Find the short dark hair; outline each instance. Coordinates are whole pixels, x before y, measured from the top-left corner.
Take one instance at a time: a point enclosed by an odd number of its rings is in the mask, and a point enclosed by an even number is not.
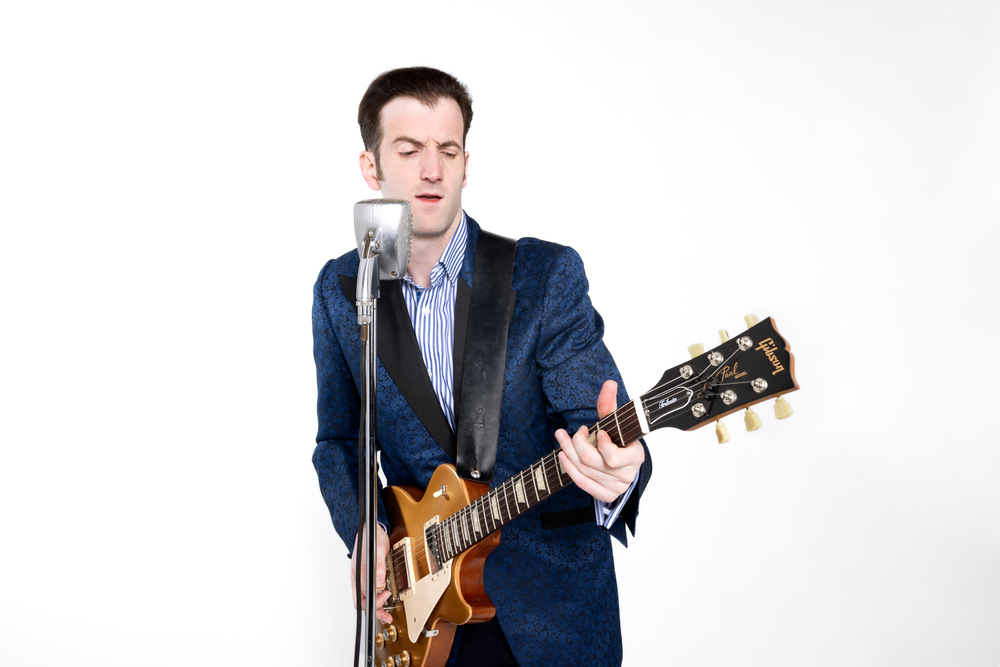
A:
[[[379,162],[378,148],[383,137],[380,115],[384,106],[397,97],[412,97],[432,108],[442,98],[452,98],[459,106],[464,121],[463,148],[472,120],[472,100],[467,87],[450,74],[430,67],[412,67],[385,71],[373,80],[364,95],[359,106],[358,121],[365,149],[374,153],[377,167]]]

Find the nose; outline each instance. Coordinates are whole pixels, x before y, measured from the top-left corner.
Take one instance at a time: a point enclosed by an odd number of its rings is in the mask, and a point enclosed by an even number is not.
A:
[[[439,152],[434,150],[428,150],[423,152],[421,166],[421,179],[435,182],[441,180],[443,175],[443,163],[442,158]]]

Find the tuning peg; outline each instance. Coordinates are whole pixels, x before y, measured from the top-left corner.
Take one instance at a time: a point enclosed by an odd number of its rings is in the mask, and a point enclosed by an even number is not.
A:
[[[716,433],[718,440],[719,444],[724,444],[730,441],[730,435],[727,427],[719,419],[716,426]]]
[[[790,417],[793,413],[791,406],[783,397],[779,396],[776,400],[774,406],[775,417],[780,420]]]
[[[756,315],[749,314],[744,317],[749,329],[754,326],[759,323],[759,319]]]
[[[704,345],[701,343],[695,343],[687,348],[692,359],[704,353]]]
[[[746,429],[749,432],[755,431],[761,428],[762,423],[759,416],[755,412],[748,408],[746,411],[744,418]]]
[[[720,330],[719,331],[719,335],[722,343],[726,343],[729,339],[729,335],[726,329],[722,329]]]

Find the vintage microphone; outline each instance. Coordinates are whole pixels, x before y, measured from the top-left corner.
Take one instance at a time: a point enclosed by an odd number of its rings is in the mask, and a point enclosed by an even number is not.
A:
[[[374,667],[375,649],[375,569],[377,520],[376,409],[377,303],[380,279],[393,280],[405,275],[410,249],[410,207],[406,200],[377,199],[357,202],[354,209],[355,230],[360,260],[357,280],[356,303],[362,343],[361,376],[362,395],[359,440],[359,513],[358,536],[364,536],[364,560],[365,582],[361,581],[361,567],[356,567],[355,582],[357,617],[355,654],[355,667]],[[361,604],[362,582],[364,586],[365,605]]]
[[[377,199],[357,202],[354,209],[355,231],[360,259],[356,296],[360,326],[369,323],[365,317],[370,314],[376,298],[379,278],[388,280],[399,279],[405,274],[410,251],[410,208],[406,200]]]

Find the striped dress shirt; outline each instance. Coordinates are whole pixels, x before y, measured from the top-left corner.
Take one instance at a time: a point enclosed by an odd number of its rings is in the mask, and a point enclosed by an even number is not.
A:
[[[403,296],[435,394],[453,431],[456,431],[454,408],[453,365],[454,315],[457,290],[457,285],[464,259],[468,229],[464,211],[461,222],[437,264],[431,269],[431,284],[428,288],[417,285],[407,274],[401,282]],[[638,479],[637,475],[630,488],[611,504],[594,499],[595,519],[598,524],[608,528],[614,523],[635,486]]]

